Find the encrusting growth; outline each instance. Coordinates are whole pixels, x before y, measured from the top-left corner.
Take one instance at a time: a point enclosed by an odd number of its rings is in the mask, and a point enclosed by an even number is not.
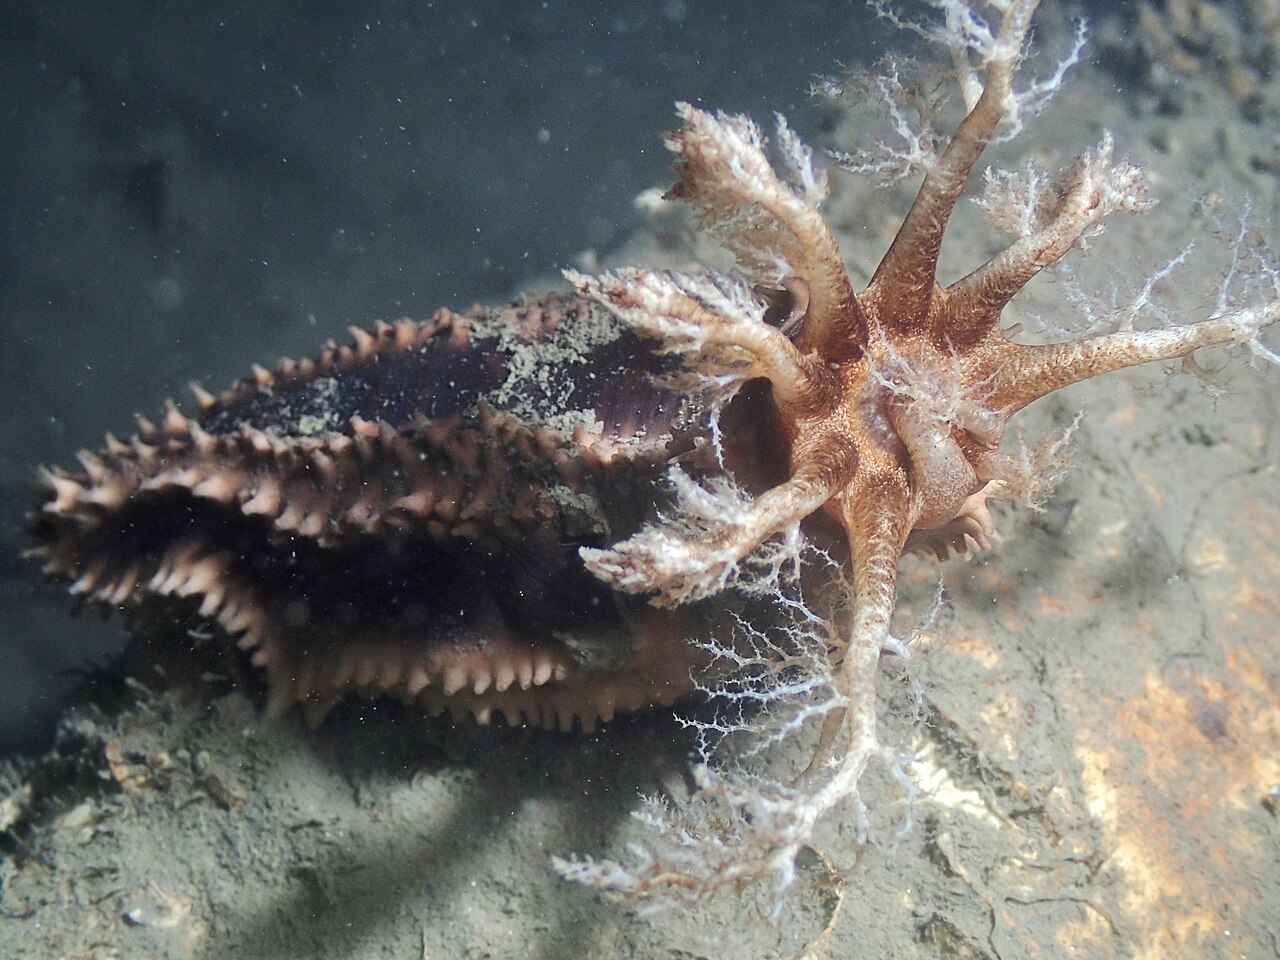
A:
[[[1037,0],[930,0],[943,16],[937,25],[907,23],[883,8],[880,14],[946,48],[968,111],[942,150],[906,129],[907,104],[894,98],[888,105],[908,148],[887,157],[840,157],[851,169],[923,174],[923,183],[895,238],[864,291],[854,292],[833,234],[818,210],[827,188],[808,151],[780,117],[776,127],[777,169],[767,160],[765,138],[751,120],[678,105],[681,128],[668,138],[679,178],[670,195],[692,203],[704,225],[735,253],[746,276],[624,270],[593,277],[569,274],[576,289],[682,360],[681,386],[700,388],[719,410],[749,381],[765,378],[789,465],[788,479],[750,499],[726,479],[702,485],[673,467],[676,509],[622,542],[582,551],[588,569],[609,585],[675,607],[734,587],[786,596],[778,572],[800,561],[800,523],[818,512],[836,520],[847,538],[851,599],[844,617],[813,615],[786,640],[762,642],[775,661],[777,685],[793,681],[800,658],[810,678],[829,672],[829,684],[796,698],[792,715],[822,718],[816,757],[795,781],[779,782],[705,765],[696,772],[700,790],[686,811],[656,806],[645,814],[661,835],[629,865],[586,859],[556,861],[565,876],[623,895],[686,903],[772,874],[778,896],[793,882],[795,860],[822,818],[844,804],[866,827],[857,788],[869,764],[879,761],[906,784],[905,762],[877,731],[877,681],[882,653],[909,655],[890,631],[898,560],[907,547],[948,555],[984,548],[995,534],[986,501],[1031,495],[1041,474],[1056,471],[1060,442],[1018,456],[999,449],[1011,417],[1034,400],[1075,382],[1133,365],[1184,358],[1205,347],[1242,344],[1273,365],[1280,359],[1258,336],[1280,318],[1280,271],[1261,253],[1245,268],[1240,250],[1227,284],[1252,283],[1253,303],[1194,323],[1155,329],[1120,328],[1088,339],[1043,345],[1019,344],[1000,325],[1001,311],[1028,281],[1094,232],[1114,212],[1141,212],[1151,204],[1141,168],[1115,158],[1109,134],[1054,178],[1032,165],[1016,173],[988,173],[980,204],[991,224],[1016,235],[1010,246],[946,287],[937,278],[938,257],[949,219],[986,146],[1013,136],[1057,88],[1082,47],[1082,30],[1068,55],[1045,80],[1018,84]],[[776,724],[780,701],[757,671],[762,712]],[[719,649],[721,664],[756,669],[760,660]],[[878,87],[890,98],[903,91],[896,75]],[[781,300],[785,322],[773,326],[765,314]],[[984,5],[993,12],[990,25],[977,15]],[[796,651],[807,628],[807,653]]]

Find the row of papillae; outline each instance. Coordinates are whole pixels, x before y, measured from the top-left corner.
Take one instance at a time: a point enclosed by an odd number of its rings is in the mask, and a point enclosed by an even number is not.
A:
[[[598,532],[599,518],[566,507],[563,492],[589,493],[598,473],[616,461],[617,446],[580,428],[572,435],[522,422],[480,404],[468,417],[457,415],[396,426],[351,417],[344,431],[299,437],[217,419],[227,408],[314,377],[344,373],[380,352],[417,350],[433,340],[442,349],[469,350],[465,325],[447,313],[425,327],[401,321],[356,334],[352,346],[330,347],[315,360],[282,362],[275,372],[262,370],[219,397],[197,390],[202,416],[188,419],[171,404],[159,425],[141,419],[139,433],[126,442],[110,437],[101,452],[81,454],[82,471],[46,471],[47,500],[35,520],[44,544],[35,551],[49,574],[71,581],[73,594],[113,606],[137,606],[158,598],[183,600],[198,617],[218,623],[268,672],[270,705],[276,712],[301,701],[315,721],[349,691],[386,695],[487,720],[495,710],[510,719],[563,727],[666,699],[665,687],[687,681],[687,667],[637,682],[628,667],[616,678],[582,674],[568,649],[552,639],[534,646],[507,631],[498,615],[488,618],[485,636],[424,644],[353,627],[343,643],[316,650],[296,639],[307,625],[291,624],[243,569],[234,550],[193,524],[147,550],[131,549],[129,521],[162,522],[146,512],[168,503],[215,512],[219,523],[242,523],[265,538],[297,537],[325,546],[350,536],[427,537],[445,549],[495,549],[551,524],[568,540]],[[667,653],[680,653],[678,636]]]

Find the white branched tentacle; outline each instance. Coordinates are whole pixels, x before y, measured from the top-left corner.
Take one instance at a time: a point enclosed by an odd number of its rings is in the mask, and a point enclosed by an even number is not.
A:
[[[750,500],[726,480],[703,488],[677,467],[669,474],[676,496],[676,509],[669,524],[649,527],[609,549],[581,548],[586,568],[606,583],[629,593],[655,593],[652,602],[660,606],[675,606],[711,596],[738,582],[747,587],[759,579],[750,575],[754,565],[741,566],[744,559],[769,538],[784,533],[781,550],[765,551],[763,566],[778,570],[799,547],[798,523],[823,505],[831,496],[833,477],[818,467],[805,466],[787,481]]]
[[[811,384],[813,361],[801,354],[784,334],[764,322],[765,306],[743,281],[720,275],[625,269],[593,277],[565,270],[565,276],[583,296],[601,303],[637,332],[659,341],[658,352],[685,354],[687,370],[703,380],[708,389],[723,390],[729,382],[738,385],[758,376],[771,379],[780,403],[803,402]]]
[[[993,228],[1020,237],[1030,236],[1042,229],[1051,217],[1058,198],[1051,176],[1034,158],[1028,158],[1018,171],[998,170],[989,167],[984,173],[984,191],[974,202],[982,209],[984,218]]]
[[[1154,295],[1157,286],[1165,281],[1180,267],[1187,261],[1194,247],[1194,241],[1189,241],[1179,253],[1168,261],[1164,266],[1150,275],[1120,317],[1116,328],[1117,332],[1136,330],[1136,318],[1144,312],[1156,312],[1164,325],[1171,325],[1172,319],[1167,312],[1162,310],[1157,306]],[[1219,313],[1226,312],[1224,308]]]
[[[980,463],[981,478],[989,481],[982,493],[983,501],[989,499],[1016,501],[1033,512],[1041,511],[1054,489],[1065,475],[1067,467],[1067,452],[1084,416],[1078,413],[1059,435],[1047,437],[1036,443],[1028,443],[1020,437],[1013,453],[994,452],[985,456]]]
[[[940,42],[951,52],[968,110],[934,167],[929,170],[907,217],[872,279],[872,288],[892,288],[894,297],[908,312],[922,313],[933,294],[939,250],[951,214],[976,162],[993,139],[1012,136],[1022,124],[1021,114],[1051,94],[1054,84],[1023,97],[1014,90],[1013,78],[1026,53],[1025,40],[1038,0],[1012,0],[996,5],[1000,15],[998,27],[991,28],[975,14],[974,4],[960,0],[929,0],[945,14],[943,25],[924,25],[902,20],[879,4],[878,9],[895,24]]]
[[[1104,373],[1154,361],[1187,358],[1197,350],[1217,346],[1245,345],[1256,357],[1280,367],[1280,355],[1261,340],[1261,334],[1268,327],[1280,321],[1280,294],[1273,300],[1238,310],[1223,316],[1162,329],[1119,332],[1078,341],[1035,347],[1023,347],[1024,356],[1017,366],[998,369],[995,374],[997,391],[1009,411],[1015,411],[1038,398],[1070,384]]]
[[[911,654],[905,643],[890,636],[879,618],[873,616],[848,636],[848,611],[839,604],[837,614],[817,614],[799,597],[785,596],[787,627],[774,636],[747,625],[747,636],[708,646],[726,676],[707,692],[728,707],[699,729],[704,761],[693,769],[696,794],[678,806],[650,797],[634,816],[651,831],[652,845],[628,844],[626,861],[555,857],[552,865],[566,878],[629,900],[644,899],[651,909],[697,904],[719,892],[763,880],[770,883],[775,918],[779,915],[785,894],[796,883],[799,854],[817,843],[820,825],[842,809],[862,842],[870,826],[858,789],[870,764],[880,764],[901,792],[905,811],[898,830],[907,830],[915,788],[908,755],[883,739],[876,722],[875,690],[882,652],[909,661]],[[755,757],[763,750],[802,735],[812,723],[835,717],[842,731],[819,767],[797,781],[746,772],[736,765],[712,764],[711,755],[727,735],[740,734],[749,739],[736,758]],[[905,677],[907,699],[918,702],[919,683]]]
[[[1280,301],[1280,264],[1264,244],[1258,241],[1259,224],[1253,219],[1250,205],[1246,203],[1240,212],[1237,231],[1231,246],[1231,262],[1220,286],[1215,311],[1218,316],[1230,313],[1232,305],[1242,301],[1248,303],[1271,302],[1260,311],[1261,317],[1248,322],[1257,324],[1255,332],[1244,342],[1254,357],[1272,365],[1280,366],[1280,353],[1261,339],[1261,330],[1275,321],[1274,314]]]
[[[724,739],[738,733],[744,735],[735,745],[739,756],[755,756],[803,734],[810,724],[843,709],[848,703],[836,684],[836,652],[844,647],[840,624],[847,620],[842,609],[819,615],[805,601],[780,585],[773,597],[782,625],[764,630],[739,618],[732,640],[711,639],[699,645],[709,655],[708,681],[698,683],[701,691],[719,707],[711,719],[696,717],[681,721],[698,731],[701,756],[708,757],[717,751]],[[830,559],[823,556],[827,569],[832,568]]]
[[[932,170],[938,159],[934,132],[930,123],[930,116],[921,93],[908,87],[902,78],[899,65],[890,60],[885,65],[883,73],[868,80],[870,87],[882,101],[894,134],[901,143],[899,147],[885,140],[877,140],[873,146],[855,152],[832,150],[829,155],[846,170],[855,174],[875,176],[885,182],[894,182],[917,173],[927,173]],[[846,85],[832,82],[825,89],[828,96],[836,97],[843,93]]]
[[[829,189],[826,172],[814,167],[811,149],[790,128],[783,114],[775,112],[775,127],[779,150],[784,161],[792,193],[800,198],[806,210],[816,211],[827,198]]]
[[[700,206],[709,225],[749,264],[759,264],[759,251],[771,248],[782,254],[791,272],[811,280],[810,267],[839,250],[818,209],[827,192],[826,176],[813,168],[811,156],[779,116],[778,137],[791,182],[780,179],[764,153],[764,140],[756,124],[746,116],[708,113],[683,102],[676,109],[685,126],[668,139],[668,146],[682,162],[679,190]]]
[[[1025,168],[1022,175],[988,175],[986,190],[980,202],[989,221],[1018,235],[1017,241],[947,289],[957,311],[969,315],[997,312],[1036,274],[1100,228],[1104,218],[1115,212],[1140,212],[1150,207],[1143,170],[1127,162],[1113,162],[1113,140],[1107,132],[1096,149],[1081,156],[1064,171],[1062,186],[1055,189],[1042,180],[1034,168]]]
[[[1026,40],[1031,18],[1041,0],[1009,0],[991,5],[999,11],[999,22],[994,27],[977,15],[974,4],[965,0],[926,0],[929,4],[942,12],[942,23],[924,23],[901,17],[883,0],[874,0],[873,5],[879,15],[901,29],[913,32],[941,46],[948,52],[967,111],[973,111],[984,92],[994,86],[1002,116],[998,139],[1010,139],[1019,133],[1024,122],[1044,105],[1060,87],[1068,71],[1078,63],[1087,38],[1083,21],[1077,23],[1071,47],[1049,74],[1016,91],[1011,84],[1013,72],[1026,55]]]
[[[760,281],[780,283],[787,274],[802,278],[809,290],[811,315],[824,325],[852,307],[853,295],[838,244],[818,208],[828,192],[825,175],[813,167],[812,155],[779,115],[777,122],[777,139],[785,176],[780,178],[764,153],[764,138],[749,117],[705,112],[683,102],[676,107],[684,125],[667,139],[667,145],[678,158],[679,181],[671,193],[694,203],[707,225]]]
[[[963,358],[957,353],[952,353],[945,364],[933,367],[918,364],[903,355],[887,342],[882,345],[882,363],[870,372],[877,384],[912,408],[913,416],[924,422],[930,422],[945,431],[957,426],[990,445],[1000,442],[999,424],[991,413],[991,400],[994,388],[994,374],[990,373],[975,380],[970,377]]]

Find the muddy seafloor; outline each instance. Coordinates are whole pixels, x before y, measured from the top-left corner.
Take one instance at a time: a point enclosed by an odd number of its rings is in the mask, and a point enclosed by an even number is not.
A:
[[[892,850],[871,849],[838,891],[815,855],[779,927],[761,922],[752,896],[650,919],[559,882],[547,867],[551,853],[616,851],[644,834],[630,816],[638,794],[687,790],[689,741],[671,715],[626,718],[591,736],[451,725],[380,704],[348,703],[312,732],[295,716],[265,721],[254,677],[214,640],[189,653],[185,639],[152,635],[78,689],[48,754],[13,773],[0,800],[0,816],[12,828],[0,872],[0,955],[20,957],[669,957],[790,956],[831,925],[814,955],[837,957],[1267,957],[1280,945],[1280,582],[1277,453],[1280,375],[1226,355],[1214,358],[1225,394],[1156,369],[1115,375],[1056,396],[1018,418],[1030,435],[1061,429],[1083,408],[1072,469],[1041,513],[1003,512],[1004,544],[977,563],[945,565],[949,611],[921,640],[930,719],[919,744],[922,787],[913,831]],[[1139,283],[1194,238],[1197,248],[1160,291],[1190,318],[1211,309],[1226,254],[1197,198],[1225,217],[1248,196],[1261,221],[1277,212],[1276,82],[1245,110],[1211,66],[1156,94],[1136,76],[1119,86],[1120,46],[1099,66],[1081,70],[1018,145],[1055,168],[1112,129],[1119,151],[1148,165],[1160,205],[1144,216],[1117,219],[1073,264],[1085,285],[1105,290],[1113,276]],[[387,298],[367,312],[308,322],[300,304],[329,297],[343,282],[307,286],[305,260],[283,249],[294,288],[262,330],[217,323],[235,296],[207,248],[205,268],[221,285],[202,292],[199,265],[178,257],[181,323],[153,307],[131,351],[82,316],[58,336],[104,358],[33,395],[59,398],[9,429],[9,450],[57,447],[33,422],[51,416],[96,432],[194,373],[301,349],[352,321],[396,312]],[[829,210],[855,274],[868,274],[910,199],[907,185],[883,190],[839,178]],[[25,652],[48,632],[68,637],[86,621],[64,620],[59,596],[10,579],[6,639]],[[216,198],[239,196],[210,160],[182,164],[166,202],[197,225],[227,225]],[[604,256],[611,262],[687,263],[681,228],[660,218]],[[957,276],[1002,242],[962,206],[948,243],[946,270]],[[1062,323],[1062,276],[1038,280],[1008,312],[1012,321]],[[903,626],[929,605],[938,566],[911,557],[903,562]],[[145,243],[112,281],[170,302],[176,290],[148,271]],[[869,121],[855,112],[799,129],[815,143],[865,130]],[[837,822],[822,836],[822,856],[849,861],[850,832]],[[139,371],[114,397],[103,363]],[[186,332],[179,360],[158,354],[174,324]],[[97,211],[84,225],[110,234],[110,212]],[[459,305],[474,297],[450,289],[440,299]],[[182,125],[164,134],[182,155]],[[73,410],[69,395],[110,422]],[[193,238],[217,249],[217,230]]]

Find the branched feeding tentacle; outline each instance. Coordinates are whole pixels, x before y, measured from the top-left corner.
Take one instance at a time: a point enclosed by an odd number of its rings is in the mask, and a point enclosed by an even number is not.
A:
[[[580,552],[588,569],[607,583],[630,593],[654,593],[652,602],[660,606],[676,606],[718,593],[737,580],[740,562],[772,536],[787,533],[789,542],[799,544],[792,532],[803,519],[823,506],[852,474],[858,459],[852,447],[836,440],[825,450],[815,451],[789,480],[751,500],[731,494],[727,484],[714,491],[699,486],[678,468],[670,474],[677,496],[677,521],[666,526],[650,526],[610,549],[583,548]]]
[[[725,741],[737,735],[737,756],[748,757],[762,754],[803,733],[813,721],[839,710],[843,702],[830,667],[832,651],[842,640],[832,634],[832,618],[820,615],[790,590],[779,589],[775,596],[784,623],[779,630],[761,629],[745,618],[736,618],[733,638],[712,637],[699,645],[709,656],[708,679],[699,681],[699,690],[718,707],[711,717],[678,718],[682,724],[697,730],[700,756],[709,757],[720,749]]]
[[[761,279],[778,282],[789,273],[801,277],[809,287],[809,315],[802,333],[809,342],[857,344],[865,340],[865,324],[859,312],[837,242],[818,209],[827,191],[825,176],[814,171],[811,154],[779,116],[777,120],[778,143],[789,174],[789,182],[779,178],[766,157],[761,132],[749,118],[718,113],[714,115],[681,102],[676,109],[684,124],[666,140],[677,159],[678,180],[669,195],[694,202],[706,223],[748,268],[762,274]]]
[[[945,13],[945,26],[926,28],[900,19],[880,3],[876,8],[898,25],[940,42],[949,50],[969,110],[938,161],[928,173],[901,228],[874,275],[869,290],[902,302],[905,313],[920,322],[928,316],[927,305],[933,294],[938,256],[947,222],[978,158],[1002,128],[1011,137],[1022,123],[1022,113],[1035,111],[1059,84],[1066,69],[1075,63],[1084,37],[1078,34],[1075,46],[1051,77],[1017,93],[1012,79],[1025,55],[1026,35],[1039,0],[1013,0],[1001,6],[999,24],[994,30],[976,16],[971,5],[960,0],[933,0]]]
[[[710,387],[735,386],[757,376],[771,380],[779,404],[813,406],[832,392],[829,379],[812,358],[801,353],[783,333],[763,322],[765,306],[742,281],[710,274],[694,274],[625,269],[591,278],[570,270],[564,274],[581,294],[606,306],[637,332],[660,342],[659,352],[686,354],[686,366]]]
[[[814,92],[833,99],[843,98],[850,89],[877,97],[882,102],[899,146],[885,140],[878,140],[872,146],[855,151],[829,150],[829,156],[845,170],[853,174],[873,176],[889,184],[915,174],[927,174],[937,163],[939,151],[933,124],[936,109],[932,99],[921,90],[919,79],[903,79],[908,66],[891,57],[879,65],[883,71],[876,75],[854,74],[844,79],[815,87]]]
[[[699,903],[722,891],[761,881],[770,883],[774,917],[779,916],[784,896],[796,882],[798,856],[817,842],[819,826],[840,808],[850,810],[860,842],[867,840],[868,822],[858,789],[870,765],[878,763],[901,790],[905,812],[901,829],[907,829],[915,787],[908,771],[910,757],[883,738],[876,717],[876,686],[882,654],[910,661],[909,647],[888,633],[884,602],[892,603],[892,565],[881,562],[894,554],[899,518],[863,516],[864,523],[889,537],[863,552],[869,572],[858,594],[881,604],[851,626],[842,603],[832,612],[816,613],[802,597],[786,599],[792,616],[782,637],[767,636],[748,626],[746,636],[713,648],[729,675],[707,692],[730,705],[730,721],[703,731],[707,749],[693,773],[697,793],[679,806],[651,797],[635,816],[656,835],[653,846],[629,845],[627,862],[587,858],[553,858],[553,867],[566,878],[627,899],[644,899],[651,908]],[[775,747],[804,734],[807,721],[832,720],[834,735],[819,748],[815,761],[799,778],[787,779],[747,771],[737,764],[710,761],[723,733],[741,733]],[[919,685],[907,675],[905,695],[918,704]],[[753,758],[759,751],[747,749],[736,756]]]
[[[984,200],[989,219],[1015,220],[1001,208],[1014,207],[1019,240],[947,289],[947,308],[955,323],[985,317],[989,326],[995,325],[1001,310],[1023,286],[1048,265],[1053,264],[1090,233],[1096,231],[1105,217],[1116,211],[1140,212],[1150,207],[1143,172],[1132,163],[1112,163],[1113,144],[1108,132],[1096,150],[1084,155],[1067,169],[1062,186],[1055,191],[1050,185],[1029,176],[1026,180],[988,179],[988,193]]]
[[[1223,316],[1163,329],[1127,331],[1065,343],[1029,346],[1008,344],[1001,352],[1007,354],[995,370],[994,402],[1008,416],[1035,400],[1068,385],[1105,373],[1150,362],[1190,357],[1197,350],[1213,346],[1244,345],[1265,362],[1280,366],[1280,356],[1259,339],[1265,328],[1280,321],[1280,296],[1270,302],[1242,309]]]

